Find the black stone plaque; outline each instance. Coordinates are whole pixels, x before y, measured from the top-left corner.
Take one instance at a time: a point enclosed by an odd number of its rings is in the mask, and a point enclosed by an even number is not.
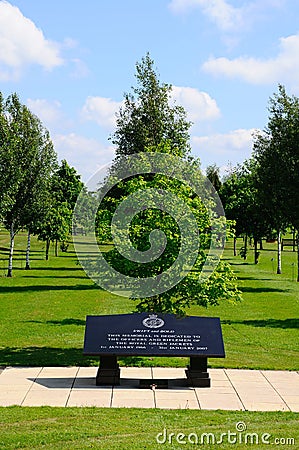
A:
[[[96,379],[96,385],[120,384],[120,370],[117,360],[117,356],[180,356],[190,357],[190,364],[186,371],[188,385],[203,387],[210,387],[210,380],[207,368],[207,357],[225,357],[221,327],[219,318],[191,316],[180,318],[172,314],[135,313],[135,314],[87,316],[86,323],[84,346],[84,355],[100,355],[100,365]],[[145,385],[155,382],[152,380],[146,380]]]
[[[158,314],[137,313],[133,314],[94,316],[87,316],[86,323],[84,350],[84,355],[107,355],[132,356],[136,355],[143,356],[196,356],[225,357],[221,327],[219,318],[189,316],[181,318],[171,314]]]

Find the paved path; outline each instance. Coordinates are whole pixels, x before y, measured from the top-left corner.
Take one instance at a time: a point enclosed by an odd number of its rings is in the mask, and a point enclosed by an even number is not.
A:
[[[161,408],[182,409],[205,409],[272,411],[294,411],[299,412],[299,372],[223,369],[209,369],[212,387],[208,388],[200,388],[186,387],[185,369],[175,368],[121,368],[121,385],[116,387],[99,387],[95,386],[96,367],[46,367],[22,368],[8,367],[0,372],[0,406],[20,405],[25,406],[39,406],[44,405],[66,407],[76,406]],[[170,380],[168,389],[140,389],[138,385],[141,378],[150,379],[161,379],[166,378]]]

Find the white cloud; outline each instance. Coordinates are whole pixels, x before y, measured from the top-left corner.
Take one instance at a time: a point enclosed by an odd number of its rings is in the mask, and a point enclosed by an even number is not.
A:
[[[110,129],[114,128],[116,123],[116,118],[115,114],[119,109],[123,102],[118,102],[113,100],[109,98],[93,96],[89,96],[86,100],[81,112],[83,120],[88,120],[96,122],[99,125],[105,128]]]
[[[191,144],[194,151],[206,165],[215,162],[218,164],[223,164],[230,160],[233,164],[243,161],[250,156],[252,150],[253,140],[253,134],[257,129],[237,129],[225,134],[217,134],[206,136],[193,136],[191,140]]]
[[[234,59],[222,58],[212,58],[203,64],[202,69],[214,75],[223,75],[232,78],[239,78],[253,84],[268,84],[280,82],[290,82],[298,87],[299,55],[299,33],[280,39],[279,51],[276,57],[267,59],[260,59],[244,56]]]
[[[177,104],[183,106],[187,113],[188,119],[195,124],[200,121],[207,121],[217,119],[220,115],[220,111],[215,100],[212,98],[205,92],[198,91],[197,89],[189,87],[172,86],[172,96],[173,100],[175,100]]]
[[[225,0],[172,0],[169,6],[173,12],[178,13],[185,12],[196,7],[201,8],[203,13],[222,30],[227,31],[231,29],[239,28],[243,24],[243,20],[245,11],[245,7],[236,8],[229,3]]]
[[[285,0],[255,0],[249,1],[244,0],[242,5],[237,7],[233,6],[228,0],[171,0],[168,7],[175,13],[185,13],[195,8],[201,9],[202,13],[208,17],[220,30],[225,32],[238,31],[243,31],[254,21],[259,18],[268,16],[274,8],[280,8],[285,2]]]
[[[51,102],[45,99],[30,99],[30,97],[27,101],[28,108],[47,126],[54,123],[55,124],[61,120],[62,116],[61,106],[60,102],[55,100]]]
[[[92,138],[88,138],[75,133],[71,133],[66,135],[58,134],[53,137],[54,148],[58,153],[60,159],[66,159],[70,165],[75,167],[79,174],[81,174],[83,181],[87,181],[96,171],[104,165],[110,163],[113,159],[115,155],[113,146],[106,146],[97,140]]]
[[[207,121],[217,119],[220,115],[220,111],[215,100],[208,95],[207,93],[198,91],[197,89],[189,87],[172,86],[172,102],[184,107],[188,116],[188,120],[192,121],[195,124],[200,121]],[[116,126],[116,115],[123,103],[108,98],[95,96],[89,96],[86,100],[81,112],[81,117],[85,120],[93,121],[102,127],[111,130]]]
[[[63,60],[60,54],[58,44],[45,38],[42,30],[38,29],[32,21],[24,16],[20,10],[6,1],[0,1],[0,81],[6,81],[18,78],[23,67],[29,64],[36,64],[42,66],[45,70],[50,70],[63,64]]]

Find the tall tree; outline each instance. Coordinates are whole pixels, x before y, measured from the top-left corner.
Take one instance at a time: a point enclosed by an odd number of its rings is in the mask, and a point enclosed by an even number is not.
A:
[[[69,166],[66,160],[62,160],[60,165],[53,175],[51,183],[51,191],[54,198],[56,202],[61,203],[66,202],[70,210],[73,211],[76,202],[79,194],[84,185],[81,180],[81,176],[79,175],[74,167]]]
[[[136,74],[137,86],[132,88],[132,92],[124,95],[124,106],[120,108],[116,122],[116,130],[111,137],[112,143],[116,145],[116,156],[127,155],[142,152],[149,146],[157,146],[163,141],[168,141],[171,147],[171,153],[180,156],[186,155],[190,151],[189,138],[189,129],[191,124],[186,118],[186,113],[183,107],[170,104],[172,89],[171,85],[160,82],[159,77],[154,67],[154,62],[148,53],[141,61],[136,63]]]
[[[40,200],[45,194],[47,187],[47,180],[57,159],[49,135],[37,117],[32,114],[26,106],[21,104],[17,95],[13,94],[7,98],[2,109],[1,130],[1,147],[5,149],[1,163],[1,177],[5,174],[2,181],[7,190],[1,193],[5,210],[3,217],[3,221],[10,234],[10,250],[7,276],[12,277],[12,267],[15,234],[23,227],[29,227],[36,216],[34,212]]]
[[[49,257],[50,242],[65,242],[68,238],[70,233],[72,214],[72,212],[69,208],[67,202],[57,203],[54,202],[49,208],[46,215],[43,218],[37,225],[36,231],[38,238],[46,243],[46,261]],[[55,247],[55,255],[58,256],[57,244]]]
[[[255,137],[254,146],[254,157],[256,161],[257,168],[256,173],[256,184],[258,191],[264,202],[266,210],[271,218],[278,235],[278,268],[277,273],[281,273],[281,233],[285,230],[287,226],[291,226],[296,229],[297,243],[299,243],[299,207],[298,203],[299,193],[299,99],[294,96],[290,97],[286,93],[284,86],[278,85],[278,92],[270,99],[269,106],[269,117],[267,127]],[[298,282],[299,280],[299,248],[298,250]]]
[[[220,177],[220,168],[215,164],[211,165],[209,165],[206,169],[206,175],[214,187],[217,192],[219,192],[221,188],[222,185]]]
[[[49,205],[47,215],[37,224],[37,233],[40,239],[46,241],[46,260],[49,256],[49,247],[51,242],[55,242],[55,255],[58,256],[58,242],[65,243],[71,232],[71,228],[72,224],[71,220],[73,211],[79,194],[84,185],[80,178],[80,176],[74,168],[69,166],[66,160],[62,160],[60,165],[51,177],[49,189]]]
[[[153,67],[153,62],[147,54],[136,66],[137,87],[132,89],[135,95],[125,94],[125,102],[117,118],[117,127],[113,137],[113,142],[116,146],[116,158],[110,172],[117,179],[117,171],[127,156],[143,152],[143,167],[150,167],[146,174],[127,177],[114,184],[100,206],[97,219],[98,235],[103,241],[110,241],[117,223],[114,219],[116,208],[124,204],[124,217],[130,216],[138,205],[139,209],[130,222],[130,241],[133,246],[133,253],[137,252],[137,260],[124,257],[116,247],[105,254],[105,260],[120,273],[133,277],[139,287],[143,286],[144,278],[159,280],[158,285],[163,285],[163,275],[174,263],[180,252],[181,245],[186,245],[191,256],[194,244],[199,249],[193,269],[179,282],[170,288],[137,298],[137,310],[142,311],[167,312],[182,314],[194,303],[201,305],[217,304],[220,299],[238,299],[239,295],[235,277],[228,264],[221,261],[213,274],[204,282],[200,275],[207,258],[206,252],[211,240],[211,219],[202,201],[189,186],[181,182],[179,171],[177,179],[172,171],[176,168],[171,166],[169,155],[181,158],[182,171],[186,170],[185,163],[190,163],[188,176],[195,177],[196,183],[207,193],[209,205],[214,203],[208,187],[204,189],[204,178],[201,174],[199,161],[191,157],[188,132],[190,124],[186,119],[186,113],[181,106],[170,106],[171,85],[161,84]],[[201,236],[191,232],[188,238],[183,237],[180,227],[172,215],[177,213],[179,208],[180,213],[178,221],[184,230],[190,227],[190,215],[184,213],[191,210]],[[153,172],[151,155],[165,153],[163,173]],[[150,251],[156,251],[159,256],[146,263],[139,260]],[[121,231],[114,240],[127,244],[126,237]],[[101,276],[105,275],[103,265],[99,264],[97,269]],[[186,208],[175,205],[174,198],[185,204]],[[167,199],[164,195],[165,190],[173,195]],[[164,232],[164,239],[157,231]],[[146,209],[145,205],[144,193],[146,193]],[[136,160],[137,168],[141,161]],[[167,176],[171,171],[173,176]],[[214,217],[215,223],[219,217]],[[158,287],[153,285],[153,291]],[[154,240],[151,232],[155,233]],[[164,249],[165,237],[167,241]]]
[[[242,164],[234,168],[229,176],[225,180],[220,190],[220,196],[224,206],[226,217],[231,220],[235,220],[235,238],[241,235],[244,237],[244,245],[241,250],[241,254],[246,260],[247,254],[247,237],[253,238],[255,254],[254,260],[257,265],[259,254],[257,245],[260,240],[271,232],[271,227],[264,206],[261,200],[254,182],[256,164],[253,159],[248,159]],[[236,238],[234,241],[234,255],[236,255]]]

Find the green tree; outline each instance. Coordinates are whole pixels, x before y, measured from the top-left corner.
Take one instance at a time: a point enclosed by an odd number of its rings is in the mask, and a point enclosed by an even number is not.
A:
[[[105,197],[98,211],[98,234],[102,242],[110,242],[113,237],[113,231],[116,224],[112,224],[116,209],[127,202],[124,212],[124,216],[130,215],[135,208],[140,211],[134,216],[130,226],[130,245],[141,253],[150,251],[153,244],[160,256],[145,264],[124,257],[118,249],[117,245],[110,251],[104,254],[106,261],[118,272],[134,278],[142,285],[144,278],[158,277],[172,267],[178,257],[183,241],[181,229],[190,229],[190,216],[184,212],[188,209],[196,219],[199,235],[190,234],[184,243],[192,254],[194,246],[198,245],[199,250],[192,270],[176,285],[158,294],[141,297],[133,296],[138,302],[136,306],[138,311],[169,312],[183,315],[192,304],[205,306],[218,304],[220,300],[227,300],[231,301],[239,299],[239,292],[237,288],[237,281],[229,265],[220,261],[215,271],[204,282],[201,276],[211,239],[211,226],[212,222],[204,203],[189,187],[176,178],[172,178],[158,172],[149,177],[141,175],[122,180],[116,186],[122,195]],[[198,160],[189,160],[194,168],[188,174],[191,178],[196,178],[197,183],[206,194],[206,201],[213,202],[209,189],[205,187],[205,178],[201,174]],[[161,143],[158,147],[146,149],[151,156],[154,152],[171,154],[170,145]],[[114,244],[126,243],[126,233],[114,235]],[[155,234],[155,238],[151,240],[150,236],[153,230],[158,230],[166,236],[166,245],[163,237]],[[173,215],[180,210],[179,226]],[[164,196],[165,191],[174,195],[167,201]],[[185,205],[178,208],[173,197]],[[136,193],[132,204],[128,201],[129,196]],[[99,266],[98,270],[103,277],[103,267]],[[165,173],[169,169],[166,158]],[[146,208],[144,208],[144,195],[146,195]],[[214,227],[218,217],[214,217]],[[145,157],[144,164],[148,163]],[[138,201],[139,192],[141,196]],[[221,246],[222,242],[216,244]]]
[[[1,133],[1,147],[3,152],[1,162],[1,172],[0,177],[2,185],[2,193],[1,198],[3,221],[10,234],[10,251],[7,277],[12,277],[14,241],[15,236],[22,227],[30,228],[34,220],[37,216],[36,211],[43,200],[47,187],[47,181],[56,161],[56,156],[49,135],[38,118],[31,113],[27,107],[21,104],[17,95],[13,94],[2,104]]]
[[[149,170],[146,174],[130,177],[115,183],[100,205],[97,218],[97,231],[101,241],[110,241],[117,222],[112,223],[117,206],[126,204],[124,216],[130,216],[136,205],[128,203],[130,196],[136,193],[135,199],[141,210],[133,217],[130,226],[130,243],[137,252],[145,253],[151,250],[153,245],[160,256],[145,264],[123,257],[116,247],[105,254],[105,258],[117,271],[138,280],[141,286],[145,277],[159,278],[161,283],[161,274],[170,268],[178,256],[183,240],[181,229],[169,211],[175,212],[177,208],[171,201],[174,197],[183,202],[195,218],[200,235],[189,236],[188,244],[191,252],[192,245],[198,245],[199,251],[193,268],[180,282],[161,293],[138,298],[137,311],[168,312],[182,314],[193,304],[203,305],[216,304],[223,299],[235,300],[239,298],[236,279],[229,265],[220,260],[217,269],[204,283],[200,275],[207,257],[207,253],[211,240],[211,219],[201,199],[193,192],[191,188],[174,177],[165,175],[174,169],[166,163],[170,160],[165,158],[164,174],[151,172],[151,159],[143,154],[143,162],[146,167],[149,163]],[[171,86],[160,83],[153,67],[153,62],[147,54],[136,66],[137,87],[132,89],[135,95],[125,94],[125,102],[117,118],[117,127],[112,139],[116,146],[116,158],[110,172],[110,177],[117,177],[117,171],[126,156],[142,152],[150,154],[167,154],[182,158],[182,171],[185,162],[189,163],[192,168],[189,175],[195,177],[197,185],[206,191],[206,201],[212,206],[213,199],[209,191],[210,187],[204,187],[205,179],[201,174],[199,161],[191,157],[188,132],[190,124],[186,119],[186,111],[180,106],[170,106]],[[191,220],[182,207],[180,222],[187,230]],[[163,194],[164,190],[173,194],[168,204],[168,212],[161,207],[167,203]],[[125,242],[125,236],[120,233],[116,239],[119,243]],[[153,230],[163,231],[164,237],[155,232],[155,238],[151,237]],[[222,225],[221,219],[215,215],[215,224],[218,220],[219,231]],[[142,193],[146,190],[146,209]]]
[[[53,203],[49,208],[46,214],[41,222],[37,226],[37,230],[36,230],[39,239],[45,241],[46,245],[46,261],[49,257],[49,250],[51,242],[64,242],[68,239],[70,231],[72,215],[72,212],[69,208],[67,202],[63,202],[61,203]],[[56,257],[58,253],[57,246],[56,245],[55,250]]]
[[[172,89],[171,85],[160,82],[159,77],[154,68],[154,62],[148,53],[141,61],[136,64],[136,74],[137,86],[132,88],[132,93],[125,94],[124,99],[124,106],[120,108],[116,122],[116,130],[111,137],[112,143],[116,145],[116,156],[127,155],[142,152],[147,148],[151,146],[157,146],[163,141],[168,141],[171,147],[172,154],[176,154],[180,156],[186,155],[190,151],[189,138],[189,130],[191,123],[186,120],[186,113],[183,107],[176,105],[170,105],[170,100]]]
[[[291,97],[286,94],[285,87],[279,84],[278,91],[270,100],[269,105],[269,117],[267,127],[260,133],[256,135],[254,143],[254,156],[256,163],[256,185],[260,196],[264,204],[278,237],[278,266],[277,273],[281,273],[281,233],[289,226],[295,227],[297,238],[297,245],[299,242],[299,208],[298,204],[299,192],[299,99],[294,96]],[[299,280],[299,249],[298,251],[298,282]]]
[[[73,214],[73,226],[75,230],[78,227],[83,228],[86,232],[94,230],[94,216],[98,206],[98,196],[96,191],[88,191],[85,185],[81,189],[80,195],[76,203],[76,207]]]
[[[254,240],[254,260],[257,265],[259,256],[258,244],[263,238],[271,233],[271,225],[255,184],[255,171],[256,167],[254,159],[250,159],[234,168],[230,174],[225,180],[220,190],[220,196],[223,203],[227,219],[235,221],[234,255],[236,255],[236,238],[242,234],[244,238],[244,245],[241,249],[241,256],[246,259],[248,250],[247,245],[248,236]]]
[[[56,202],[61,203],[66,202],[70,210],[73,211],[76,202],[79,194],[84,185],[81,180],[81,176],[79,175],[74,167],[69,166],[66,160],[62,160],[60,165],[53,175],[51,184],[51,188],[52,194]]]
[[[48,211],[44,218],[37,225],[37,232],[39,239],[46,241],[46,259],[48,259],[50,242],[55,242],[55,255],[58,256],[58,242],[65,243],[71,233],[72,222],[71,220],[76,201],[79,194],[84,185],[80,179],[80,176],[73,167],[69,166],[66,160],[62,160],[60,165],[51,177],[50,183],[48,207]]]
[[[215,164],[211,165],[209,165],[206,169],[206,175],[214,187],[217,192],[219,192],[221,188],[222,185],[220,177],[220,168]]]
[[[244,179],[241,175],[240,166],[232,169],[230,174],[225,179],[220,190],[220,195],[224,208],[227,219],[235,221],[234,248],[234,257],[237,253],[237,247],[236,249],[237,238],[242,235],[244,236],[244,245],[242,248],[242,256],[245,260],[247,256],[247,237],[246,230],[247,214],[248,196],[247,187]]]

